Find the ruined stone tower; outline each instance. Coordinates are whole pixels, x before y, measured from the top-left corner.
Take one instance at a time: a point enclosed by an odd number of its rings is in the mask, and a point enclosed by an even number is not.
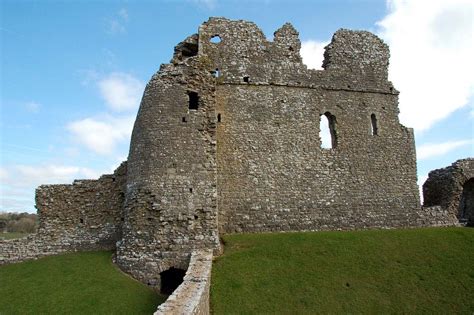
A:
[[[154,283],[159,272],[173,266],[185,265],[189,252],[194,248],[212,248],[219,251],[218,233],[362,228],[412,225],[416,221],[419,199],[416,181],[416,164],[413,133],[398,122],[398,93],[387,79],[389,49],[380,39],[368,32],[339,30],[326,50],[323,71],[308,70],[301,60],[299,33],[288,23],[275,32],[273,41],[268,41],[258,27],[250,22],[212,18],[200,26],[198,34],[190,36],[177,46],[170,64],[164,64],[149,82],[145,90],[133,132],[128,163],[127,184],[124,208],[123,236],[117,249],[117,263],[140,279]],[[333,148],[321,149],[320,119],[324,114],[330,122]]]
[[[439,214],[437,208],[426,212],[420,207],[416,175],[416,163],[413,131],[401,125],[398,119],[398,93],[387,79],[389,52],[386,44],[370,32],[338,30],[326,48],[322,70],[310,70],[301,62],[299,33],[288,23],[276,31],[271,42],[257,26],[251,22],[212,18],[199,27],[199,31],[176,46],[171,63],[162,65],[146,86],[133,131],[128,160],[111,175],[105,175],[97,180],[76,181],[71,185],[39,186],[36,199],[40,220],[40,231],[30,239],[0,242],[0,264],[66,251],[90,249],[116,249],[115,262],[124,270],[144,282],[154,286],[160,284],[160,273],[172,268],[186,269],[192,252],[197,249],[212,249],[215,253],[220,251],[219,234],[242,232],[325,230],[399,227],[452,223],[452,219],[432,221],[425,213]],[[320,123],[322,118],[327,119],[331,136],[332,148],[321,148]]]

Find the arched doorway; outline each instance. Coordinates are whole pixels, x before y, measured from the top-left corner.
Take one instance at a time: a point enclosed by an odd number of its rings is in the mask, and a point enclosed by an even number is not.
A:
[[[183,281],[186,271],[178,268],[171,267],[171,268],[167,270],[160,273],[161,283],[160,288],[160,292],[163,294],[167,295],[171,295],[173,292]]]
[[[461,222],[465,222],[469,226],[474,226],[474,178],[471,178],[464,184],[459,206],[459,218]]]

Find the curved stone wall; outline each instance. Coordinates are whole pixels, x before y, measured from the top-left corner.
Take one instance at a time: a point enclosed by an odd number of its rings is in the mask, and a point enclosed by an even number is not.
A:
[[[426,181],[423,185],[424,207],[429,211],[432,209],[438,209],[445,212],[452,224],[460,222],[464,224],[474,225],[474,191],[471,183],[474,179],[474,158],[469,158],[456,161],[451,166],[431,171]]]

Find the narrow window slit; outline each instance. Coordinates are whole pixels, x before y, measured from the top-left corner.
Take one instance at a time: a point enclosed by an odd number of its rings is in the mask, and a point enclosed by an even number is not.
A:
[[[371,132],[372,136],[378,135],[378,131],[377,120],[375,114],[371,114]]]
[[[221,115],[222,114],[218,113],[217,118],[217,122],[221,122]]]
[[[186,122],[186,117],[182,117],[182,122]]]

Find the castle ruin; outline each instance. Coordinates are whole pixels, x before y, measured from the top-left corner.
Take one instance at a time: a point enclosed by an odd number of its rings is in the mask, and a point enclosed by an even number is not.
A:
[[[323,70],[310,70],[301,62],[299,33],[288,23],[275,32],[273,41],[269,41],[253,22],[211,18],[200,26],[198,32],[177,45],[171,63],[162,65],[146,86],[133,131],[128,159],[111,175],[105,175],[97,180],[77,180],[71,185],[48,185],[37,188],[36,200],[40,221],[39,233],[25,241],[0,243],[4,263],[70,250],[116,249],[115,261],[123,270],[149,285],[160,286],[160,273],[173,268],[187,269],[191,252],[202,249],[220,253],[219,234],[246,232],[298,231],[409,227],[435,225],[455,225],[458,219],[440,207],[424,208],[420,206],[416,172],[416,159],[413,130],[399,124],[398,92],[388,80],[389,48],[379,38],[368,32],[341,29],[335,33],[324,54]],[[328,119],[332,148],[321,148],[320,119]]]

